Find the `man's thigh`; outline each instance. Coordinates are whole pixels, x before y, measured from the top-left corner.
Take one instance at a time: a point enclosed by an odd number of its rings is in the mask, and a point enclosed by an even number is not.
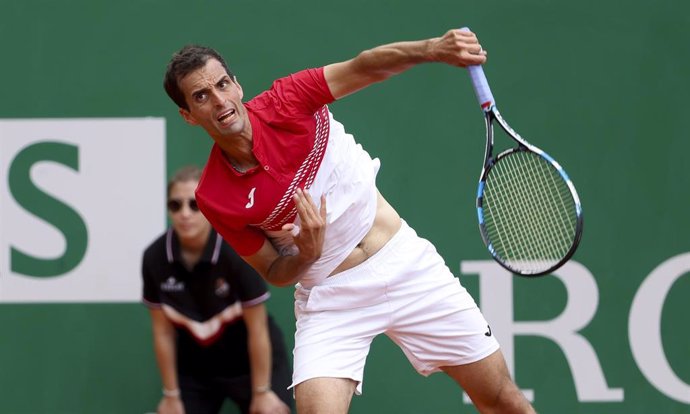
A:
[[[336,414],[347,414],[351,401],[353,395],[357,385],[356,381],[345,378],[336,378],[321,377],[309,379],[299,384],[295,387],[295,394],[297,410],[299,414],[319,414],[323,413]]]

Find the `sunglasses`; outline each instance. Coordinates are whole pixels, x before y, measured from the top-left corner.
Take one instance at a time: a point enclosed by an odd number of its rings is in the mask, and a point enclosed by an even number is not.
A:
[[[170,199],[167,203],[168,210],[172,213],[176,213],[181,210],[185,203],[185,200],[190,210],[194,212],[198,212],[199,208],[197,203],[195,199],[179,200],[181,199]]]

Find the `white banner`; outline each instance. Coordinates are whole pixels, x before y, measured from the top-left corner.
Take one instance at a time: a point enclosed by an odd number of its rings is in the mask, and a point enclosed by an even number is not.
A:
[[[36,119],[0,120],[0,303],[37,302],[108,302],[139,301],[141,297],[140,261],[143,250],[165,227],[165,120],[161,118],[123,119]]]

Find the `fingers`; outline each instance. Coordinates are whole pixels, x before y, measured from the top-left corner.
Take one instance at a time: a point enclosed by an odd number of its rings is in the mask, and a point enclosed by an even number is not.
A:
[[[298,188],[293,197],[297,211],[303,227],[319,226],[324,224],[326,221],[326,203],[324,194],[321,197],[321,203],[320,208],[317,209],[316,205],[308,191]]]
[[[322,253],[326,227],[326,216],[325,197],[321,196],[321,207],[317,208],[311,196],[308,192],[301,189],[297,189],[293,197],[300,222],[299,234],[293,234],[293,239],[299,250],[300,259],[307,263],[312,263],[320,257]]]
[[[285,231],[290,232],[290,233],[293,237],[297,237],[300,233],[300,227],[293,223],[288,223],[282,226],[282,230]]]
[[[478,65],[486,62],[487,52],[484,50],[475,34],[467,29],[451,29],[443,37],[446,50],[445,61],[450,64],[463,67],[470,65]]]
[[[326,203],[326,199],[325,195],[322,195],[321,198],[320,210],[320,214],[321,218],[325,221],[327,217]]]
[[[316,211],[316,207],[310,194],[306,191],[300,188],[298,188],[293,196],[295,203],[296,208],[300,218],[303,222],[317,219],[319,216]]]
[[[486,62],[487,58],[487,52],[482,49],[480,45],[475,46],[467,49],[461,53],[462,62],[461,66],[476,65],[480,65]]]
[[[450,31],[457,35],[465,38],[471,41],[477,42],[477,38],[475,33],[474,33],[468,29],[451,29]]]
[[[465,59],[469,64],[483,64],[486,60],[487,52],[484,50],[475,34],[473,32],[466,30],[458,30],[458,42],[461,49],[461,57]]]
[[[475,45],[479,46],[479,42],[477,36],[472,32],[468,30],[462,29],[452,29],[446,33],[446,36],[450,38],[454,42],[465,47],[469,47]]]

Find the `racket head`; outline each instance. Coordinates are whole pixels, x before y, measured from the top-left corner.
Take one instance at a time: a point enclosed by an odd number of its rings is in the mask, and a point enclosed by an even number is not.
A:
[[[572,182],[561,166],[550,156],[534,146],[521,144],[516,148],[508,149],[486,163],[480,179],[477,195],[477,208],[480,230],[484,243],[494,259],[507,270],[522,276],[538,276],[551,273],[570,259],[576,250],[581,238],[583,225],[582,210],[579,198]]]

